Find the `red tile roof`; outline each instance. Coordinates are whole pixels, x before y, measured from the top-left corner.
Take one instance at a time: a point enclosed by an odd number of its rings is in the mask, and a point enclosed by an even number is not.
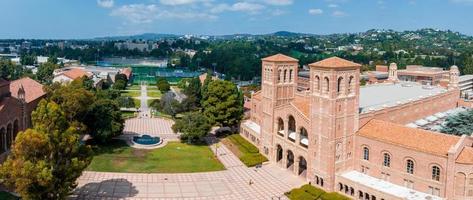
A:
[[[80,78],[84,76],[90,77],[92,75],[84,70],[78,68],[74,68],[69,70],[68,70],[62,73],[62,75],[66,76],[74,80],[78,78]]]
[[[10,91],[12,96],[16,98],[18,98],[18,92],[22,86],[25,91],[25,101],[28,103],[42,97],[46,94],[43,89],[43,85],[28,77],[26,77],[11,82],[10,85]]]
[[[462,150],[458,157],[457,157],[456,161],[457,163],[466,164],[473,164],[473,148],[471,147],[465,146]]]
[[[357,135],[382,142],[396,145],[410,149],[442,156],[446,156],[450,148],[455,145],[461,137],[414,128],[411,128],[401,125],[379,120],[373,119],[363,126],[357,133]]]
[[[275,54],[277,55],[270,56],[262,59],[263,61],[276,62],[298,62],[298,60],[294,58],[281,54]]]
[[[121,70],[121,73],[125,75],[129,81],[132,71],[132,69],[130,68],[125,68]]]
[[[355,67],[360,67],[361,65],[357,63],[352,62],[338,57],[330,57],[332,58],[328,58],[315,63],[309,64],[309,66],[314,67],[332,68],[336,68]]]
[[[302,114],[308,118],[310,117],[310,99],[306,97],[296,95],[292,103]]]

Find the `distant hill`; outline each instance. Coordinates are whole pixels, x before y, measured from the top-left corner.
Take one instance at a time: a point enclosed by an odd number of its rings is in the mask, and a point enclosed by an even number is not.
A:
[[[169,34],[149,33],[144,33],[144,34],[125,36],[115,36],[101,37],[93,38],[96,40],[158,40],[170,38],[177,38],[183,36],[181,35]]]

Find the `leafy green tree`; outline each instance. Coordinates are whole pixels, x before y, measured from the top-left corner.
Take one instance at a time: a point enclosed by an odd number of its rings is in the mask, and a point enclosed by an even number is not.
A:
[[[118,79],[120,80],[115,80],[115,82],[112,87],[112,88],[116,90],[122,90],[126,89],[127,83],[125,80]]]
[[[466,112],[462,112],[456,115],[451,116],[446,119],[445,123],[442,127],[441,132],[460,136],[463,135],[468,135],[470,136],[473,132],[473,111],[470,111]]]
[[[38,81],[44,84],[51,84],[53,78],[54,78],[53,74],[54,70],[59,68],[59,65],[47,62],[46,63],[40,64],[37,71],[36,76]]]
[[[119,106],[125,108],[134,108],[136,106],[134,102],[132,97],[122,96],[123,97],[118,97],[117,100]]]
[[[116,102],[108,99],[98,99],[92,104],[87,116],[86,120],[86,124],[88,128],[90,134],[94,139],[94,140],[99,142],[104,143],[112,138],[121,134],[123,130],[124,126],[124,121],[121,116],[121,113],[119,107]]]
[[[20,61],[21,65],[34,65],[36,62],[36,56],[34,55],[30,55],[24,54],[20,56]]]
[[[64,113],[57,104],[43,100],[32,114],[33,129],[29,129],[18,134],[12,147],[12,151],[8,158],[0,167],[0,176],[4,184],[11,188],[21,195],[22,199],[29,200],[43,199],[48,200],[57,200],[66,199],[69,194],[77,185],[76,181],[83,171],[91,162],[91,150],[89,146],[81,145],[76,129],[70,125],[66,118]]]
[[[9,60],[7,59],[0,59],[0,78],[2,78],[8,80],[15,80],[20,78],[26,73],[26,69],[25,71],[22,66],[18,65],[16,65]]]
[[[162,92],[160,93],[165,93],[169,91],[170,89],[170,85],[169,83],[165,78],[161,77],[159,79],[158,77],[157,84],[158,89]]]
[[[224,127],[237,125],[243,117],[243,96],[236,86],[236,85],[229,81],[215,80],[208,85],[207,92],[203,94],[203,101],[202,106],[204,110],[203,114],[208,118],[210,123],[219,125]]]
[[[184,114],[182,118],[176,120],[176,123],[172,127],[173,131],[183,133],[179,136],[182,142],[193,143],[199,143],[203,142],[204,137],[209,133],[211,126],[208,121],[206,117],[200,112],[194,112],[190,113]]]
[[[473,74],[473,58],[471,56],[467,56],[464,61],[462,69],[463,74]]]
[[[59,62],[57,57],[55,56],[50,56],[49,58],[48,56],[47,62],[54,64],[58,64],[58,62]]]

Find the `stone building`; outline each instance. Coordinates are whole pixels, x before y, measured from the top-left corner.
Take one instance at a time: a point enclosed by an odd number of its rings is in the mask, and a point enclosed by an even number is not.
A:
[[[329,58],[309,65],[309,89],[301,91],[297,89],[298,75],[298,60],[279,54],[262,59],[262,90],[253,94],[249,104],[250,112],[249,118],[241,124],[240,134],[256,145],[269,160],[318,186],[328,191],[336,191],[355,199],[375,200],[402,199],[473,199],[473,137],[465,136],[460,137],[405,126],[411,122],[457,108],[459,99],[458,78],[458,69],[453,66],[449,72],[449,84],[445,87],[402,81],[396,77],[395,64],[391,65],[389,72],[390,80],[385,83],[360,87],[360,65],[337,57]]]
[[[11,145],[19,131],[23,131],[31,126],[31,113],[36,107],[39,102],[45,95],[45,93],[41,84],[29,78],[24,78],[10,82],[0,78],[0,161],[4,160],[9,150]]]

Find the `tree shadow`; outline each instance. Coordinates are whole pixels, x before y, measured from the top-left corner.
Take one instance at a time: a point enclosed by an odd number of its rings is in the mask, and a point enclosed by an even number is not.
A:
[[[119,199],[132,197],[136,196],[139,192],[133,184],[126,179],[120,178],[115,179],[110,179],[99,182],[88,183],[82,186],[75,189],[69,199],[86,199],[119,198]]]

